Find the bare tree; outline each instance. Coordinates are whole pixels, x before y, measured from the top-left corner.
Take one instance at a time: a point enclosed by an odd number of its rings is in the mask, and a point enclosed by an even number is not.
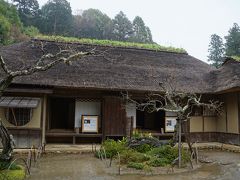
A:
[[[11,70],[8,65],[5,61],[3,57],[0,55],[0,65],[5,74],[2,78],[0,82],[0,98],[6,89],[12,82],[15,78],[21,76],[25,76],[33,74],[37,72],[45,71],[55,66],[60,63],[64,63],[68,65],[71,65],[72,61],[80,60],[84,57],[94,55],[95,51],[95,49],[85,52],[80,52],[69,47],[64,47],[64,49],[63,49],[59,46],[57,46],[58,50],[56,53],[45,53],[44,46],[43,42],[42,44],[41,42],[39,47],[43,54],[40,58],[36,60],[36,63],[31,66],[27,68],[24,68],[20,70]],[[0,136],[2,140],[3,149],[2,152],[0,156],[0,160],[6,161],[10,161],[12,157],[12,155],[11,154],[14,148],[14,143],[12,135],[10,135],[6,128],[4,126],[2,122],[0,122]]]
[[[176,133],[174,137],[178,136],[178,164],[181,168],[181,146],[182,124],[190,119],[190,116],[194,107],[198,107],[203,106],[207,108],[212,111],[219,113],[221,112],[222,103],[218,101],[211,100],[207,102],[202,102],[202,95],[198,95],[194,93],[180,92],[175,89],[170,83],[166,83],[164,86],[163,83],[159,83],[162,93],[152,93],[148,95],[144,102],[140,102],[133,99],[127,93],[123,93],[123,97],[127,102],[135,104],[138,110],[151,112],[163,110],[163,111],[176,113],[177,118]],[[190,133],[187,132],[185,127],[184,134],[189,147],[192,154],[192,149],[190,139]]]

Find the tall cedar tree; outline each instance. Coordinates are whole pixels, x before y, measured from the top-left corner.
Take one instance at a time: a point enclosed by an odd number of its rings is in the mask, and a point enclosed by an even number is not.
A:
[[[19,15],[20,19],[24,26],[37,26],[37,20],[39,19],[40,13],[39,5],[37,0],[12,0],[12,1],[17,8]]]
[[[209,51],[208,60],[213,66],[214,66],[218,68],[223,62],[224,49],[224,45],[221,37],[216,34],[212,34],[214,35],[211,35],[211,40],[209,46],[208,53]]]
[[[73,34],[78,37],[90,38],[101,39],[111,39],[111,35],[113,30],[112,26],[113,27],[111,19],[105,14],[100,11],[101,10],[93,9],[84,10],[81,16],[79,15],[74,16]]]
[[[226,41],[225,45],[226,51],[226,55],[229,56],[240,56],[240,28],[238,24],[236,23],[234,23],[233,27],[228,31],[228,35],[225,37]]]
[[[144,22],[142,18],[138,16],[136,16],[133,21],[133,26],[134,34],[133,41],[135,42],[152,43],[152,38],[151,33],[148,27],[146,27]]]
[[[73,20],[71,7],[69,2],[65,0],[50,0],[49,2],[42,7],[42,15],[43,27],[44,28],[40,29],[43,33],[58,35],[69,35],[72,25]]]
[[[133,34],[133,27],[131,22],[121,10],[115,17],[113,20],[114,28],[113,32],[116,40],[125,41],[130,41],[131,38]]]

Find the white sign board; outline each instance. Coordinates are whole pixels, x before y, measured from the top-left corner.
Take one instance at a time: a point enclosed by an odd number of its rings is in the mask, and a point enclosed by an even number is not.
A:
[[[82,115],[82,132],[98,132],[98,116]]]
[[[176,118],[178,117],[165,117],[165,132],[174,132],[176,123],[177,123]]]

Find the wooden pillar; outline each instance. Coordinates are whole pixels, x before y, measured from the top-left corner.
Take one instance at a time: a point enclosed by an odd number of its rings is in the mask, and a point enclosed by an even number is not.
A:
[[[42,112],[43,110],[42,114],[43,112],[42,119],[42,140],[41,144],[44,145],[46,142],[45,136],[46,134],[46,119],[47,115],[46,117],[47,103],[47,95],[44,95],[43,102],[43,107]]]
[[[240,93],[238,93],[238,132],[240,135]],[[238,140],[240,141],[240,139]],[[239,143],[240,143],[240,142],[239,142]]]

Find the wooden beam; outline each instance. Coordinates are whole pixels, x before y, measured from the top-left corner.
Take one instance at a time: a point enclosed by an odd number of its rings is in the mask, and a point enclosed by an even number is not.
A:
[[[53,92],[53,90],[49,89],[45,89],[31,88],[32,89],[28,88],[7,88],[5,92],[21,93],[35,93],[48,94],[52,94]]]

